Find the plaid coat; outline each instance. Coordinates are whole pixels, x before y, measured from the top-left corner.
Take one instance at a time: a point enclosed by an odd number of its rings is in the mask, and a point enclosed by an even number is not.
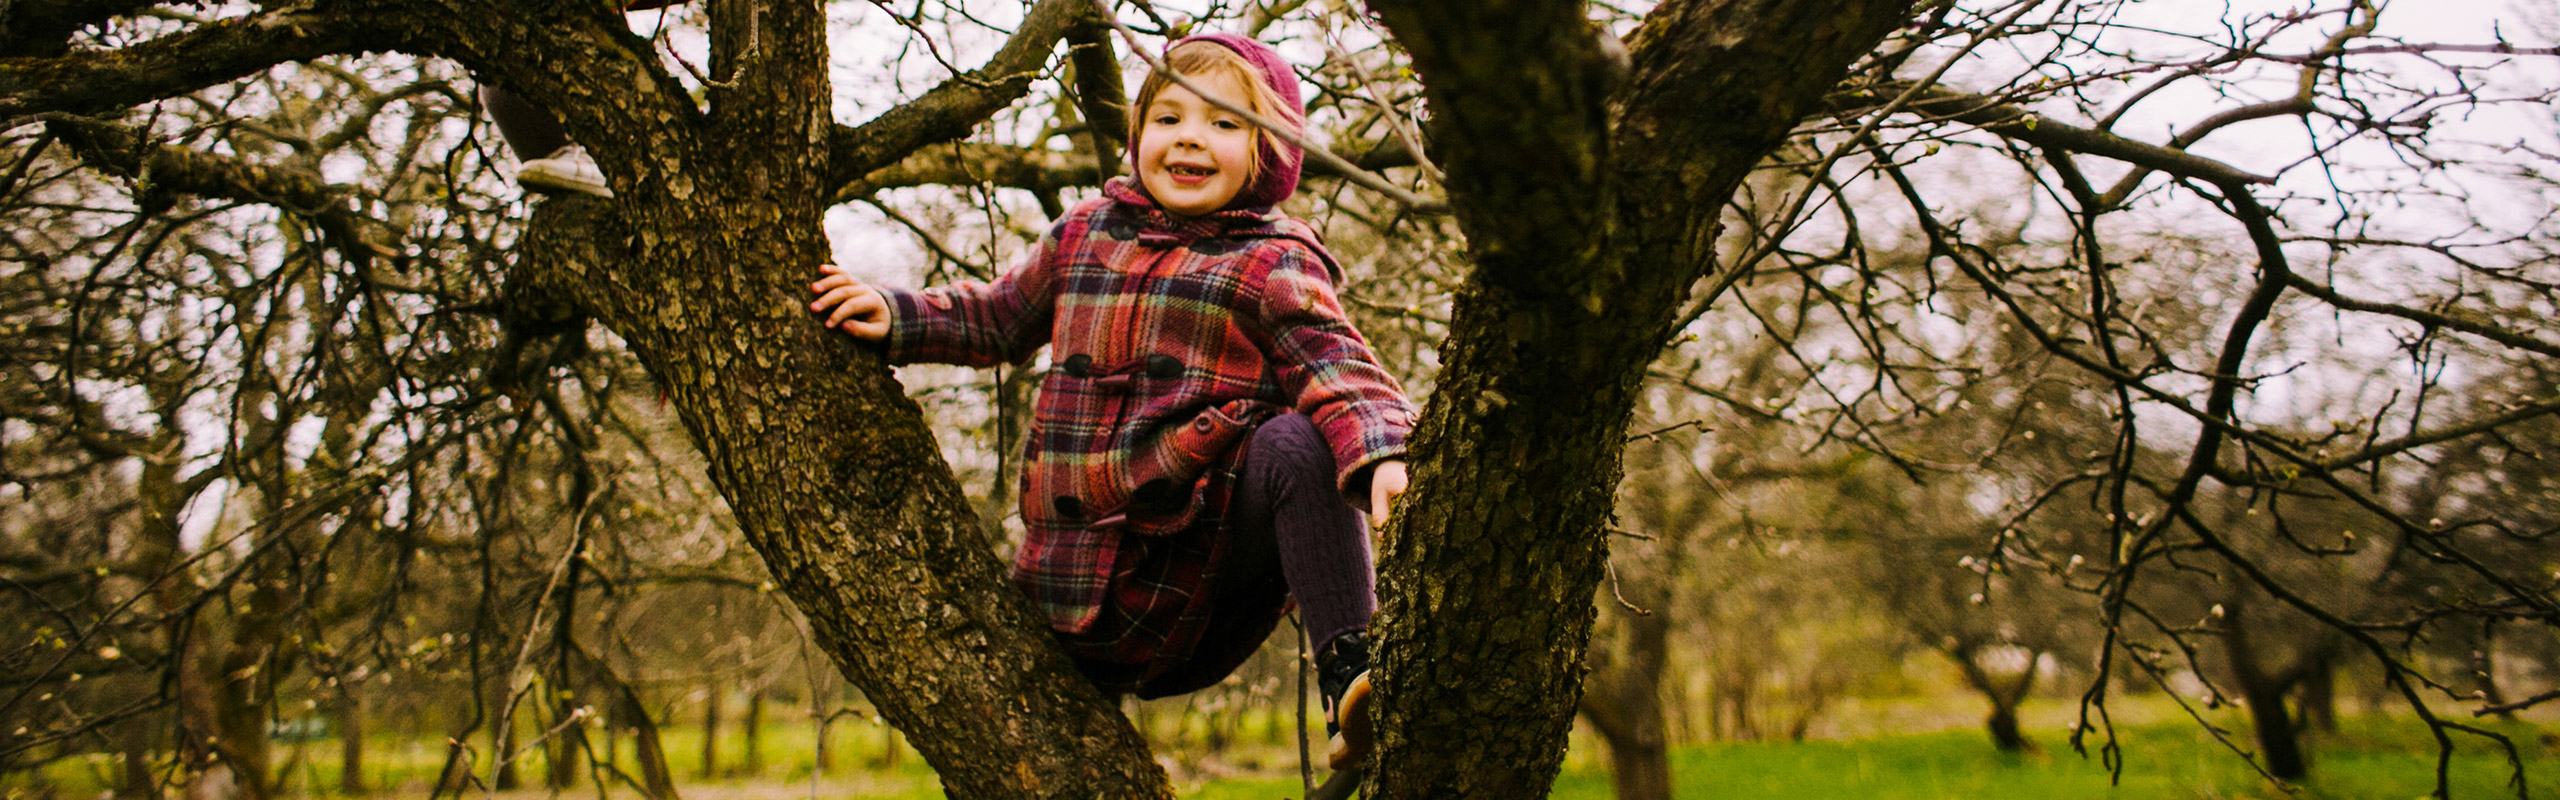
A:
[[[1028,538],[1017,553],[1012,575],[1082,660],[1148,667],[1149,678],[1188,656],[1211,606],[1206,594],[1224,550],[1221,519],[1234,473],[1253,427],[1274,414],[1295,410],[1311,417],[1332,448],[1338,485],[1352,492],[1374,462],[1402,455],[1416,414],[1343,313],[1333,291],[1340,272],[1307,225],[1270,209],[1229,210],[1191,219],[1166,214],[1124,177],[1066,213],[1015,268],[992,283],[964,283],[920,291],[882,290],[893,314],[887,350],[893,363],[942,362],[981,366],[1028,361],[1044,343],[1053,353],[1035,403],[1021,507]]]

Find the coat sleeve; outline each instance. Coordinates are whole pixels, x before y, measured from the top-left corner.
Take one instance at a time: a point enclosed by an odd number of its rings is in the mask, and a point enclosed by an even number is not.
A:
[[[1365,501],[1367,469],[1380,460],[1403,457],[1416,414],[1397,381],[1379,363],[1363,336],[1354,328],[1338,302],[1330,264],[1302,243],[1287,247],[1266,276],[1260,299],[1259,320],[1271,340],[1270,362],[1295,411],[1309,416],[1328,442],[1337,468],[1337,487]]]
[[[1063,223],[1052,228],[1014,267],[992,282],[965,282],[922,290],[880,289],[891,313],[891,328],[885,342],[890,363],[949,363],[980,367],[1025,361],[1050,339],[1057,279],[1062,272],[1058,259],[1061,235],[1071,226]]]

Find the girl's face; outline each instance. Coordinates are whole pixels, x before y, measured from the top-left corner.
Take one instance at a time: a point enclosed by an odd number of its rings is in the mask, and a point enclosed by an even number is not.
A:
[[[1166,86],[1144,111],[1146,116],[1140,139],[1137,163],[1141,183],[1165,210],[1184,216],[1196,216],[1220,210],[1246,186],[1254,156],[1253,127],[1242,119],[1209,103],[1179,84]],[[1197,80],[1193,81],[1227,99],[1252,96],[1231,80]]]

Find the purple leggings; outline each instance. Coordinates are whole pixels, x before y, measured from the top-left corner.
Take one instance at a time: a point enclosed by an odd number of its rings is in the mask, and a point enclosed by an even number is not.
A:
[[[1336,488],[1334,462],[1328,443],[1306,415],[1293,413],[1275,417],[1257,428],[1228,516],[1231,536],[1227,558],[1221,568],[1220,591],[1239,590],[1246,596],[1221,598],[1221,607],[1268,608],[1248,599],[1283,590],[1297,602],[1309,640],[1319,651],[1339,635],[1364,629],[1376,610],[1374,559],[1364,520]],[[1218,640],[1227,628],[1214,615],[1205,639]],[[1218,642],[1204,642],[1202,652],[1219,652]]]
[[[483,105],[511,150],[520,161],[544,158],[571,143],[559,121],[549,110],[491,84],[482,84],[479,88]]]

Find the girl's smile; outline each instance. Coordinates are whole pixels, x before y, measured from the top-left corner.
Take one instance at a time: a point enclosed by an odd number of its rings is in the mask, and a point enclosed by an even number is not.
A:
[[[1255,144],[1252,127],[1240,118],[1209,103],[1193,92],[1177,84],[1165,88],[1148,106],[1138,148],[1139,179],[1148,192],[1166,211],[1185,216],[1198,216],[1222,209],[1244,188],[1251,177]],[[1230,98],[1251,96],[1241,86],[1223,85],[1233,81],[1201,81],[1206,89]]]

